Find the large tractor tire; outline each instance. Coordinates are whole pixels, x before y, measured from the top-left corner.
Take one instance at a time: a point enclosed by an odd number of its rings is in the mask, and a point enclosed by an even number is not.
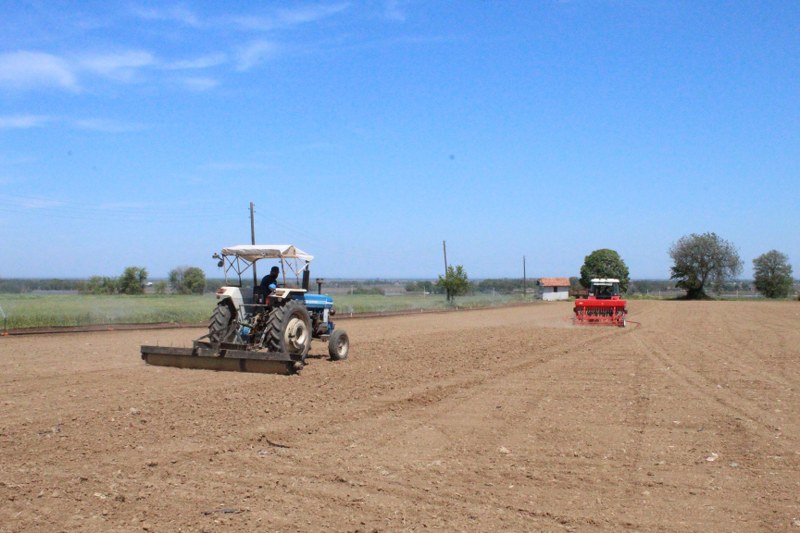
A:
[[[224,303],[219,303],[215,309],[210,319],[208,328],[209,332],[208,335],[210,342],[217,343],[230,342],[235,337],[236,331],[235,324],[233,320],[233,314],[230,307]]]
[[[269,314],[265,344],[268,351],[287,353],[296,361],[303,362],[310,349],[312,337],[311,321],[307,309],[301,302],[291,300],[284,305],[273,309]]]
[[[328,344],[330,358],[335,361],[347,359],[349,351],[349,338],[345,330],[335,329],[332,335],[330,336]]]

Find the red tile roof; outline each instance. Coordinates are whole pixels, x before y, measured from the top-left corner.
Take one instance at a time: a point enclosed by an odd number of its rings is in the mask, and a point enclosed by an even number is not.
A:
[[[539,283],[540,286],[551,287],[569,287],[570,283],[569,278],[540,278]]]

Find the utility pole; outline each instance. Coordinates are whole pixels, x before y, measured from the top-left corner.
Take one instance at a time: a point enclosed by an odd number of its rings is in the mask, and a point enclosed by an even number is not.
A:
[[[526,258],[527,257],[523,256],[523,296],[524,298],[527,294],[526,277]]]
[[[250,201],[250,213],[251,235],[251,244],[255,246],[255,235],[254,212],[254,203]],[[252,265],[253,271],[253,284],[255,288],[258,284],[258,281],[256,268],[255,261]]]
[[[443,250],[445,270],[443,279],[446,289],[446,298],[449,304],[451,299],[449,286],[447,282],[448,268],[446,252],[446,241],[443,240]]]

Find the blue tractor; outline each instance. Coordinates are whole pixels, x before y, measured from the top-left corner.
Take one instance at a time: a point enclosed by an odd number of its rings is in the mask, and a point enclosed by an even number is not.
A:
[[[318,280],[318,294],[309,292],[311,255],[292,245],[239,245],[223,249],[213,256],[224,270],[225,284],[216,291],[217,304],[210,319],[207,334],[195,340],[191,349],[142,346],[142,358],[150,364],[188,368],[210,368],[218,370],[236,370],[275,373],[290,373],[298,371],[303,367],[313,339],[327,341],[329,357],[333,360],[345,360],[349,352],[349,337],[344,330],[336,328],[332,319],[335,314],[333,299],[321,293],[322,281]],[[281,266],[277,270],[282,279],[268,279],[269,285],[257,283],[256,262],[267,259]],[[252,291],[243,291],[243,276],[253,273],[254,285]],[[287,273],[294,279],[294,283],[287,282]]]

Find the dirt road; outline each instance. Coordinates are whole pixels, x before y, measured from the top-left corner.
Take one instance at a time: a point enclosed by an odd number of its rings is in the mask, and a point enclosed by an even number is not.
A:
[[[300,376],[218,373],[145,366],[139,357],[139,344],[187,345],[201,330],[130,331],[0,338],[0,531],[391,531],[414,530],[516,531],[800,531],[800,304],[793,302],[637,302],[630,304],[630,328],[576,327],[569,323],[570,304],[558,303],[494,310],[341,321],[353,340],[350,359],[336,363],[324,360],[322,344]]]

